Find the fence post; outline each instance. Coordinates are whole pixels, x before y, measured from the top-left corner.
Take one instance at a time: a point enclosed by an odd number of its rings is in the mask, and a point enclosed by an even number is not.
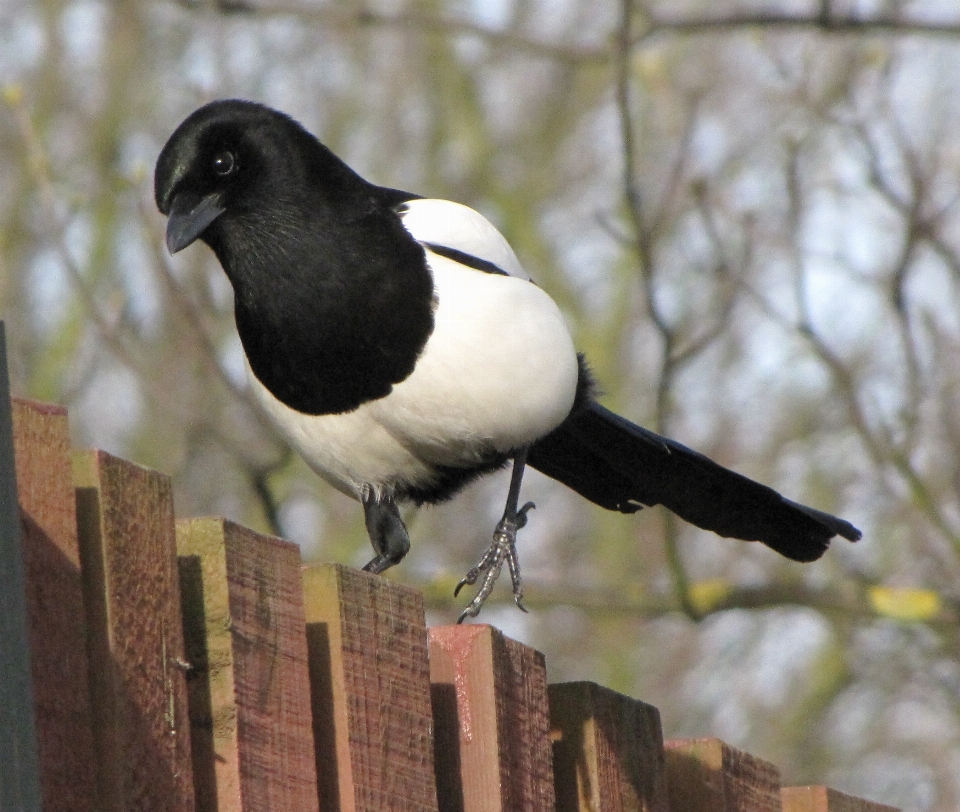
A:
[[[419,592],[374,575],[338,565],[306,566],[303,573],[318,776],[322,809],[343,812],[437,812],[429,675],[423,600]]]
[[[69,425],[65,408],[15,398],[12,405],[26,590],[40,779],[45,812],[71,812],[95,809],[95,765],[85,611],[76,518],[76,502],[72,476]]]
[[[28,812],[41,812],[41,795],[33,697],[24,572],[14,450],[11,403],[7,367],[4,324],[0,320],[0,808]]]
[[[466,812],[554,812],[555,801],[545,661],[542,653],[509,638],[490,626],[479,625],[435,627],[429,630],[430,668],[437,748],[437,787],[441,809],[454,809]]]
[[[687,740],[667,740],[665,750],[671,812],[782,812],[779,769],[772,764],[735,748],[716,738],[700,738]]]
[[[181,612],[177,571],[171,479],[96,450],[74,455],[78,525],[90,644],[91,692],[98,759],[98,812],[194,812],[194,803]]]
[[[825,786],[805,786],[801,787],[787,787],[782,789],[783,812],[900,812],[896,808],[854,797]]]
[[[621,812],[628,809],[637,812],[669,812],[664,749],[659,711],[655,707],[590,682],[573,682],[549,685],[549,693],[553,746],[557,812]]]
[[[291,543],[263,535],[219,518],[183,520],[177,523],[177,546],[189,673],[190,719],[197,809],[224,812],[267,810],[271,812],[318,812],[318,802],[299,548]]]

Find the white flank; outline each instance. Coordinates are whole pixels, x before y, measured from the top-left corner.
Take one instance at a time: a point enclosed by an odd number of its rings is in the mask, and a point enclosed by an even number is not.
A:
[[[347,415],[306,416],[278,402],[247,369],[256,397],[309,465],[335,487],[357,498],[365,485],[388,494],[399,484],[429,485],[433,465],[468,466],[491,450],[507,452],[537,440],[561,423],[572,407],[578,376],[576,352],[560,311],[549,295],[527,280],[510,246],[489,222],[471,209],[446,201],[412,201],[403,222],[417,239],[457,249],[494,263],[515,276],[483,273],[427,251],[437,300],[434,329],[411,375],[383,398],[366,403]]]

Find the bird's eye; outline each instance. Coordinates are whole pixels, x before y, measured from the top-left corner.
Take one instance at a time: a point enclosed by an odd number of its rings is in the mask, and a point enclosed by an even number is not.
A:
[[[213,159],[213,169],[216,174],[223,177],[233,174],[237,169],[237,162],[233,153],[229,151],[223,151],[216,154]]]

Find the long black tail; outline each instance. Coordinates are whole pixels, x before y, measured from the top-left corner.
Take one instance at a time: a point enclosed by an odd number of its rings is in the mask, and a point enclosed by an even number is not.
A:
[[[847,521],[789,500],[772,489],[725,468],[692,449],[636,425],[591,401],[530,449],[527,463],[604,508],[633,514],[644,506],[661,504],[690,523],[725,537],[761,542],[795,561],[813,561],[822,556],[835,534],[856,542],[862,533]]]

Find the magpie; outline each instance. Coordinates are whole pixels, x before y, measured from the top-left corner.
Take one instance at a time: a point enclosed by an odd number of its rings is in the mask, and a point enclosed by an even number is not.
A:
[[[720,535],[765,544],[790,559],[806,562],[820,558],[835,534],[855,542],[862,534],[847,521],[792,501],[678,443],[639,426],[599,405],[586,363],[577,352],[558,305],[525,274],[508,241],[478,212],[459,204],[374,185],[356,173],[291,117],[265,106],[244,100],[219,100],[197,109],[177,127],[159,154],[154,177],[156,206],[167,217],[166,244],[172,254],[200,239],[212,249],[233,286],[235,319],[252,394],[286,439],[324,480],[361,503],[374,555],[364,569],[377,574],[401,561],[411,543],[397,503],[438,503],[450,498],[476,478],[513,462],[507,502],[489,548],[456,587],[481,584],[459,618],[476,617],[506,562],[517,606],[525,608],[515,541],[533,503],[519,504],[524,466],[530,465],[604,508],[628,514],[659,503],[690,523]]]

